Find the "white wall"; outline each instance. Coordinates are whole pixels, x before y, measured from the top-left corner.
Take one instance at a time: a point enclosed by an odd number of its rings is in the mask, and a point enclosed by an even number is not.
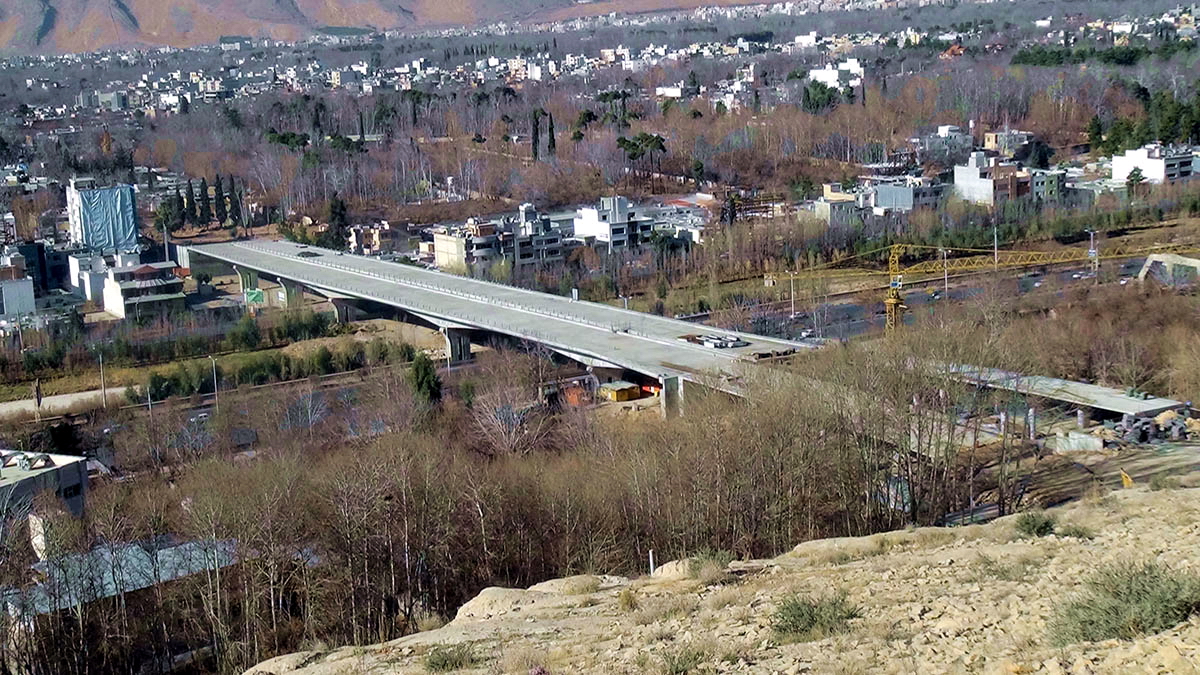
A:
[[[121,292],[120,284],[110,275],[105,277],[103,288],[103,304],[105,312],[113,315],[119,318],[124,319],[126,315],[124,298]]]
[[[1150,158],[1146,147],[1128,151],[1122,156],[1114,156],[1112,160],[1112,178],[1115,182],[1124,183],[1134,168],[1139,168],[1145,180],[1150,183],[1160,184],[1166,181],[1166,165],[1165,160]]]
[[[35,313],[36,309],[32,277],[0,282],[0,295],[3,301],[3,316],[9,316],[26,315]]]

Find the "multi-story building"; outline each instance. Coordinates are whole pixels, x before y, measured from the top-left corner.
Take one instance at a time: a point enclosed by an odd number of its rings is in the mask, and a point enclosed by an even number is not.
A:
[[[1060,202],[1066,197],[1066,183],[1067,175],[1065,171],[1059,170],[1054,170],[1030,169],[1030,195],[1038,201],[1051,202]]]
[[[984,149],[995,152],[1006,157],[1011,157],[1023,146],[1032,141],[1034,136],[1031,132],[1006,129],[1001,131],[988,132],[984,133]]]
[[[1112,161],[1112,180],[1124,184],[1134,169],[1139,169],[1144,180],[1152,184],[1172,183],[1189,180],[1200,171],[1197,166],[1200,162],[1200,157],[1193,148],[1184,146],[1167,146],[1157,143],[1152,143],[1140,148],[1128,150],[1121,156],[1113,156]]]
[[[840,90],[847,88],[858,88],[861,84],[865,71],[857,58],[850,58],[835,66],[830,64],[818,69],[810,69],[809,74],[809,79],[815,82],[820,82],[828,87]]]
[[[880,179],[873,187],[874,192],[873,207],[905,212],[909,212],[918,209],[936,209],[943,199],[947,190],[947,184],[937,183],[926,177],[902,176],[904,177]]]
[[[6,246],[0,254],[0,318],[10,320],[36,313],[34,278],[28,273],[25,255],[15,246]]]
[[[0,449],[0,494],[4,495],[8,503],[28,506],[36,494],[50,491],[60,498],[69,510],[76,515],[83,515],[88,484],[87,459],[83,457]]]
[[[649,239],[653,231],[653,219],[637,213],[625,197],[616,196],[612,197],[602,197],[598,208],[586,207],[580,209],[574,220],[574,236],[597,248],[605,249],[609,252],[637,246]]]
[[[132,317],[136,318],[167,314],[184,309],[186,296],[183,291],[183,279],[175,275],[176,263],[172,261],[133,264],[109,268],[103,289],[104,311],[121,319]]]
[[[532,265],[542,265],[562,262],[567,252],[573,245],[547,216],[538,214],[531,204],[522,204],[516,218],[511,217],[492,222],[480,223],[471,218],[464,226],[441,228],[433,233],[433,248],[435,264],[442,269],[464,269],[470,267],[485,269],[502,260],[506,260],[516,269]]]
[[[71,243],[106,252],[137,250],[138,242],[138,231],[135,190],[133,186],[125,184],[104,188],[96,188],[91,178],[72,178],[67,190],[67,205]]]
[[[395,251],[400,240],[404,238],[405,233],[391,227],[387,220],[373,225],[356,225],[350,228],[349,235],[349,248],[352,252],[362,255],[376,255]]]
[[[954,194],[963,200],[978,204],[993,206],[1005,200],[1018,198],[1030,194],[1030,173],[1013,164],[1001,164],[994,158],[989,158],[981,150],[970,154],[965,165],[954,166]]]
[[[937,128],[936,132],[917,137],[911,138],[910,143],[920,156],[948,154],[953,155],[970,151],[974,146],[974,141],[971,134],[954,125],[942,125]]]

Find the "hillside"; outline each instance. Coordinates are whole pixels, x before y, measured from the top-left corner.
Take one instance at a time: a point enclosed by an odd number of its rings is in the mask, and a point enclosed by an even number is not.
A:
[[[89,51],[115,47],[192,46],[216,42],[223,35],[242,35],[290,40],[303,37],[324,26],[349,26],[380,29],[397,29],[486,24],[494,21],[555,20],[614,12],[656,11],[719,4],[745,4],[745,0],[616,0],[579,4],[571,0],[375,0],[179,0],[167,3],[156,0],[0,0],[0,49],[24,52],[60,53]]]
[[[1053,645],[1051,625],[1058,610],[1080,595],[1089,576],[1108,565],[1156,562],[1176,572],[1200,575],[1200,488],[1153,491],[1141,487],[1083,501],[1048,512],[1057,519],[1057,536],[1019,536],[1016,517],[958,529],[924,528],[860,538],[812,541],[772,560],[730,563],[726,571],[711,564],[692,574],[692,565],[671,562],[652,577],[633,579],[584,576],[545,582],[527,590],[487,588],[443,627],[372,647],[312,651],[277,658],[251,669],[246,675],[332,675],[336,673],[421,673],[469,662],[463,673],[639,673],[644,672],[829,673],[992,672],[1017,673],[1200,672],[1200,616],[1138,640]],[[844,632],[810,641],[784,637],[773,627],[777,611],[789,597],[822,598],[842,591],[862,615],[847,621]]]

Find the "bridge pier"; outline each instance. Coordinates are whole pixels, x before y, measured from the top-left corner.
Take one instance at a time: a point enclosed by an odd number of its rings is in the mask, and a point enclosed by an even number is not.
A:
[[[468,361],[472,358],[471,353],[470,332],[463,329],[447,327],[442,327],[440,330],[445,337],[447,346],[448,361],[452,364]]]
[[[336,319],[337,323],[342,324],[349,323],[352,319],[351,315],[353,308],[352,304],[348,299],[340,298],[330,298],[330,302],[334,309]]]
[[[280,284],[284,291],[284,307],[287,309],[297,309],[302,308],[304,303],[303,294],[303,286],[297,282],[285,279],[280,279]]]
[[[237,274],[239,282],[239,290],[244,298],[246,291],[258,288],[258,273],[256,270],[239,268],[234,265],[233,270]]]
[[[669,419],[681,416],[683,412],[683,392],[684,380],[677,375],[668,376],[663,374],[659,379],[661,385],[660,402],[660,409],[663,419]]]

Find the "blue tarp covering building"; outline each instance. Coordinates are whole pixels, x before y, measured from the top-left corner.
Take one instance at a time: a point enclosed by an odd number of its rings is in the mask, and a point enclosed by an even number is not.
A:
[[[138,232],[135,189],[132,185],[120,184],[112,187],[91,189],[79,189],[74,183],[68,188],[67,197],[72,242],[101,251],[125,251],[136,250],[138,243]]]

